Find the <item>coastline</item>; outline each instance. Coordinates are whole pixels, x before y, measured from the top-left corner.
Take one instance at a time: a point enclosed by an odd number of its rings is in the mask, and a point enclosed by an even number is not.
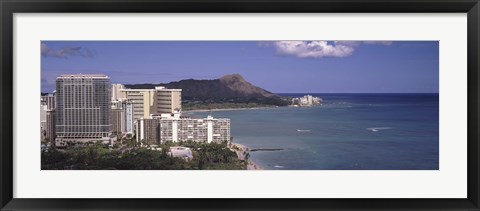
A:
[[[246,110],[250,110],[267,109],[271,109],[283,107],[291,107],[289,106],[262,106],[262,107],[240,108],[233,108],[211,109],[205,109],[187,110],[182,112],[185,113],[190,113],[201,112],[220,111],[227,111]],[[249,148],[241,144],[231,142],[229,146],[230,149],[234,151],[237,155],[238,159],[243,160],[245,159],[245,157],[249,152]],[[245,170],[264,170],[264,168],[251,160],[252,159],[248,159],[247,169]]]
[[[201,112],[218,111],[227,111],[244,110],[253,110],[262,109],[277,108],[281,106],[269,106],[267,107],[261,107],[243,108],[231,108],[213,109],[204,109],[188,110],[182,111],[183,113],[196,112]]]
[[[260,107],[242,108],[231,108],[207,109],[203,109],[187,110],[181,111],[184,113],[206,112],[215,111],[227,111],[246,110],[252,110],[267,109],[286,108],[307,108],[317,106],[319,105],[309,106],[300,106],[288,105],[286,106],[268,106]]]
[[[231,143],[231,144],[230,148],[236,152],[238,157],[238,159],[243,160],[245,159],[246,154],[250,153],[248,152],[249,148],[241,144],[237,143]],[[263,168],[249,159],[248,158],[247,170],[264,170]]]

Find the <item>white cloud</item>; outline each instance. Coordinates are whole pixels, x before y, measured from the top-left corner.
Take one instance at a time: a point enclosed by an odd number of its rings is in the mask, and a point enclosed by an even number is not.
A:
[[[337,45],[342,45],[354,47],[357,47],[363,43],[360,41],[335,41],[333,42]]]
[[[279,41],[274,43],[276,51],[279,55],[288,55],[295,56],[301,58],[311,58],[334,57],[343,57],[350,56],[354,51],[354,47],[349,45],[330,43],[326,41]]]
[[[257,44],[261,47],[269,47],[273,46],[275,48],[278,55],[290,56],[294,56],[300,58],[312,58],[335,57],[347,57],[353,54],[356,48],[363,44],[391,45],[393,41],[336,41],[332,42],[322,41],[277,41],[273,42],[260,42]]]

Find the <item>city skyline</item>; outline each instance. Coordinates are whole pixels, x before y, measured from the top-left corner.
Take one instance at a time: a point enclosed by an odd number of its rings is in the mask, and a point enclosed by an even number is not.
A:
[[[275,93],[438,93],[439,86],[438,57],[438,41],[419,42],[393,41],[374,42],[368,41],[330,41],[326,42],[316,41],[149,41],[41,41],[42,51],[41,91],[49,93],[53,91],[56,78],[63,74],[104,74],[110,76],[113,83],[131,84],[142,83],[166,83],[186,79],[215,79],[227,74],[239,73],[248,81],[255,85]]]

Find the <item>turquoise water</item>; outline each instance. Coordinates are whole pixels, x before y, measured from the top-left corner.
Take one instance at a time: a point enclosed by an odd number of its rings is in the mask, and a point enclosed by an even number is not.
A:
[[[189,113],[190,116],[201,117],[211,115],[217,118],[231,118],[231,133],[235,142],[242,144],[250,148],[267,148],[284,149],[279,151],[256,151],[250,153],[251,160],[265,169],[280,170],[352,170],[356,169],[371,170],[433,170],[439,168],[439,131],[438,94],[311,94],[323,98],[324,102],[321,106],[309,107],[286,107],[244,110],[200,112]],[[296,97],[304,94],[283,94]]]

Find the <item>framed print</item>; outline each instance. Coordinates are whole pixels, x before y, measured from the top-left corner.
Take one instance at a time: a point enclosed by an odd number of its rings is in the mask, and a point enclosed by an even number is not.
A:
[[[255,210],[352,209],[425,209],[478,210],[478,30],[478,0],[460,1],[320,1],[297,2],[289,1],[184,1],[118,1],[67,2],[59,1],[2,1],[2,54],[1,131],[5,138],[1,142],[1,210],[38,209],[132,209],[185,210],[236,209]]]

